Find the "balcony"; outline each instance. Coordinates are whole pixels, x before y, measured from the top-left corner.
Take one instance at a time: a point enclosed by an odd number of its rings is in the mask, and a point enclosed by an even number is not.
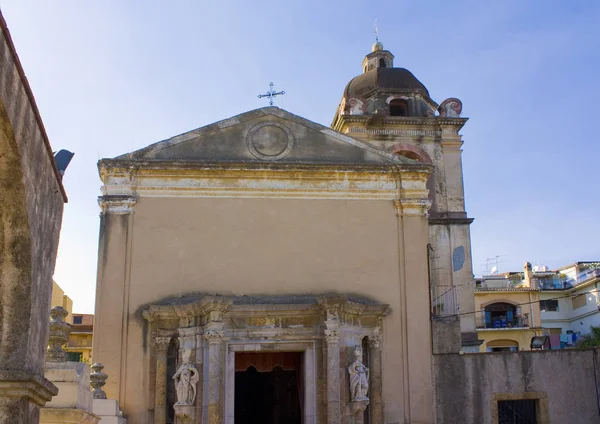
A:
[[[516,329],[529,328],[529,317],[526,315],[517,315],[512,318],[508,318],[505,316],[494,316],[486,318],[483,312],[476,315],[476,325],[477,329],[493,329],[497,330]]]
[[[504,278],[492,278],[486,277],[485,281],[477,282],[475,289],[477,291],[483,291],[490,290],[488,291],[498,290],[513,289],[517,288],[522,281],[517,281],[511,280]]]
[[[543,290],[561,290],[570,289],[596,278],[600,278],[600,269],[589,269],[578,274],[573,278],[564,277],[562,278],[558,277],[537,279],[537,286]]]

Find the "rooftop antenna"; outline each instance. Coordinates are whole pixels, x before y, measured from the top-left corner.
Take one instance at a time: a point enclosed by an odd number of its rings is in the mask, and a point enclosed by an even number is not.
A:
[[[498,273],[499,269],[499,264],[505,262],[504,260],[500,260],[500,256],[501,257],[506,255],[494,255],[496,256],[486,258],[485,261],[485,268],[487,275],[494,275]]]
[[[379,34],[378,21],[376,17],[374,20],[374,24],[373,24],[375,32],[375,38],[376,42],[379,42]]]

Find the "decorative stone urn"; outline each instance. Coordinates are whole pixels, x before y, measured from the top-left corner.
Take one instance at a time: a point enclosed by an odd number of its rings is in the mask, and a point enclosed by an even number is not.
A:
[[[51,309],[50,332],[46,356],[46,362],[67,362],[68,358],[68,353],[62,348],[68,341],[69,335],[71,331],[71,325],[63,320],[69,314],[62,306],[56,306]]]
[[[93,397],[95,399],[107,399],[106,394],[101,388],[104,386],[107,378],[107,374],[103,373],[102,370],[105,367],[99,363],[94,363],[91,367],[93,371],[90,375],[90,386],[92,387]]]

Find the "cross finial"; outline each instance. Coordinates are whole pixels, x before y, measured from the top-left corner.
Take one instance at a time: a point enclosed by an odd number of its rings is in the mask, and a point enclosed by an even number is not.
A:
[[[376,42],[379,42],[379,35],[378,22],[376,17],[374,20],[374,26],[373,24],[375,31],[375,36]]]
[[[269,91],[265,94],[260,94],[256,97],[260,98],[267,97],[269,98],[269,104],[271,107],[274,103],[273,98],[278,95],[282,95],[286,93],[283,91],[278,92],[274,91],[274,83],[270,81],[269,87],[270,87]]]

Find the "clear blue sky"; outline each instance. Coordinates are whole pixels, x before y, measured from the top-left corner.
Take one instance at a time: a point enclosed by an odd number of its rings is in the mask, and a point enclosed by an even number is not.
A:
[[[276,102],[281,108],[329,126],[347,81],[361,72],[361,62],[373,42],[373,18],[378,17],[381,42],[396,56],[395,65],[408,68],[427,86],[432,97],[439,102],[452,95],[463,100],[463,114],[471,119],[464,128],[464,173],[468,215],[477,219],[471,227],[475,274],[482,274],[486,258],[500,254],[500,270],[520,270],[525,260],[557,267],[579,260],[600,259],[598,176],[600,89],[600,1],[399,1],[223,1],[219,2],[126,0],[98,1],[64,0],[56,1],[0,0],[0,4],[33,91],[54,150],[65,148],[77,153],[63,180],[70,200],[65,209],[55,279],[74,300],[76,312],[92,312],[94,305],[99,215],[97,200],[100,185],[96,165],[98,158],[111,157],[266,104],[256,98],[273,81],[288,93]]]

